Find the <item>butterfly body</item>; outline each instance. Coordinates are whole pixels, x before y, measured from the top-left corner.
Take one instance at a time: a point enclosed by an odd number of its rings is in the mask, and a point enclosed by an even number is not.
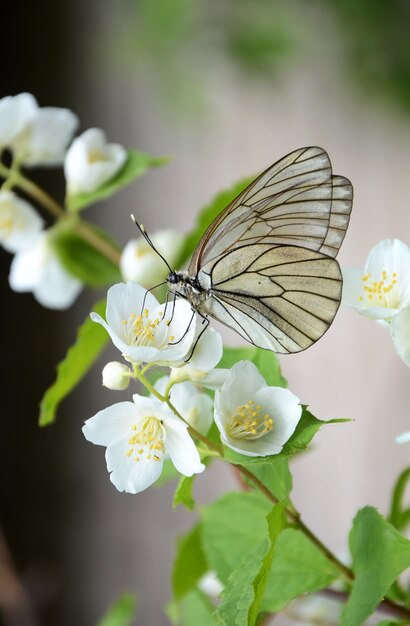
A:
[[[321,147],[307,147],[294,151],[271,166],[246,188],[210,225],[203,235],[194,252],[187,272],[171,272],[167,278],[170,291],[188,300],[193,309],[205,317],[210,316],[233,329],[249,342],[259,347],[281,353],[294,353],[308,348],[324,334],[334,319],[341,300],[342,280],[340,268],[335,258],[342,242],[349,222],[353,196],[352,185],[347,178],[333,175],[329,157]]]

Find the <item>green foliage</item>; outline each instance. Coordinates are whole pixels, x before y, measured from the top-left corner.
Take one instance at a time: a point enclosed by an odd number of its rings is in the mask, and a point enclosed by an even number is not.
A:
[[[398,576],[410,566],[410,541],[398,533],[396,529],[390,524],[373,507],[366,507],[359,512],[354,520],[349,539],[355,577],[351,594],[343,610],[341,617],[341,626],[360,626],[366,618],[372,614]]]
[[[289,467],[289,463],[286,457],[279,455],[267,457],[258,457],[260,462],[246,463],[250,458],[243,455],[245,459],[241,464],[249,468],[253,475],[255,475],[269,490],[278,500],[284,499],[291,493],[293,485],[293,479]],[[248,481],[249,485],[256,489],[252,481]]]
[[[270,510],[270,503],[258,493],[229,493],[219,500],[205,508],[202,512],[203,521],[202,544],[206,559],[211,569],[215,570],[219,578],[225,585],[230,584],[230,574],[238,569],[238,564],[243,563],[267,537],[266,516]],[[339,577],[339,571],[302,532],[294,528],[285,528],[277,538],[268,580],[261,607],[263,611],[275,612],[281,609],[292,599],[300,595],[317,591],[326,587]]]
[[[212,200],[210,204],[203,208],[198,217],[193,230],[188,235],[185,240],[184,244],[175,267],[181,267],[190,258],[206,229],[231,201],[254,179],[252,178],[240,181],[230,188],[220,193]]]
[[[135,616],[136,606],[136,599],[134,595],[130,594],[124,594],[110,607],[103,618],[98,622],[98,626],[130,626]]]
[[[218,622],[224,626],[255,626],[270,572],[276,542],[279,535],[285,526],[284,503],[276,504],[267,517],[267,535],[263,541],[244,557],[229,578],[228,584],[221,595],[221,604],[217,611]]]
[[[276,612],[284,608],[290,600],[307,593],[312,593],[328,587],[332,582],[338,578],[340,573],[337,567],[325,557],[321,551],[300,531],[294,528],[287,528],[282,532],[277,541],[268,583],[262,607],[265,612]]]
[[[287,387],[287,382],[281,373],[279,359],[275,353],[255,347],[244,347],[236,348],[224,347],[224,353],[218,367],[229,369],[238,362],[242,360],[248,360],[254,363],[269,386]]]
[[[211,569],[215,570],[219,579],[226,584],[232,571],[236,569],[240,561],[266,538],[266,517],[272,508],[267,500],[259,494],[230,492],[217,501],[204,508],[201,513],[203,521],[202,543],[205,555]]]
[[[193,590],[186,595],[177,605],[174,601],[168,608],[167,614],[171,621],[175,626],[216,626],[217,622],[213,616],[214,611],[214,607],[206,596],[201,592],[197,590]]]
[[[91,205],[108,198],[121,189],[142,175],[149,169],[156,166],[164,164],[168,161],[168,157],[153,157],[145,153],[129,149],[127,161],[121,170],[111,179],[94,191],[90,192],[86,192],[69,195],[66,198],[66,203],[67,209],[71,212],[78,212]]]
[[[410,522],[410,507],[405,507],[403,502],[407,486],[410,480],[410,467],[404,470],[400,475],[393,489],[392,498],[389,517],[388,518],[389,522],[399,530],[404,530]]]
[[[181,600],[184,596],[195,588],[199,580],[206,572],[208,568],[202,547],[201,534],[201,525],[197,524],[190,532],[178,541],[176,557],[174,562],[171,579],[174,597],[176,601]]]
[[[93,288],[100,288],[121,281],[121,276],[118,265],[109,259],[103,254],[74,231],[67,228],[58,228],[53,237],[53,245],[61,261],[70,274],[81,280],[86,285]],[[108,241],[106,234],[99,229],[92,227],[92,230],[102,238]]]
[[[189,510],[193,510],[195,506],[195,501],[193,497],[192,490],[195,474],[189,477],[185,476],[181,476],[179,482],[175,491],[173,501],[173,505],[174,509],[180,504],[184,506]]]
[[[65,357],[57,366],[57,376],[55,381],[46,392],[41,400],[40,409],[39,426],[45,426],[51,424],[55,419],[57,410],[61,402],[74,388],[82,379],[89,370],[101,353],[108,341],[108,334],[101,326],[93,322],[88,318],[79,328],[75,343],[69,348]],[[95,305],[93,309],[96,313],[104,314],[106,302],[102,300]]]

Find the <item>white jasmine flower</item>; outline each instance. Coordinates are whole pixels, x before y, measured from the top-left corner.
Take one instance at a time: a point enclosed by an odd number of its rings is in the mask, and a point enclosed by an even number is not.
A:
[[[42,231],[37,237],[32,247],[18,252],[12,261],[9,278],[9,282],[12,289],[18,292],[25,292],[32,291],[34,296],[43,306],[54,309],[66,309],[74,302],[82,288],[82,283],[66,271],[52,245],[49,231]]]
[[[68,148],[79,122],[78,118],[73,112],[66,108],[48,107],[41,108],[37,106],[33,116],[23,130],[13,141],[11,146],[15,157],[18,162],[26,166],[60,166],[63,162]]]
[[[406,443],[410,442],[410,431],[406,432],[405,432],[400,435],[396,437],[396,443],[403,444],[401,443]]]
[[[215,392],[215,411],[214,418],[221,435],[224,444],[239,453],[250,456],[264,456],[278,454],[293,433],[299,421],[302,411],[298,398],[287,389],[276,387],[268,387],[265,380],[261,375],[255,365],[249,361],[241,361],[234,365],[220,390]]]
[[[99,412],[85,423],[83,433],[87,440],[98,445],[106,446],[106,461],[111,481],[119,491],[125,491],[129,493],[139,493],[155,482],[161,474],[165,454],[169,455],[175,467],[182,474],[188,477],[205,470],[194,443],[188,433],[186,424],[173,414],[167,405],[155,399],[143,397],[135,394],[132,402],[123,402],[115,404]]]
[[[91,128],[75,139],[69,149],[65,158],[64,169],[68,193],[92,192],[109,180],[120,170],[127,160],[127,152],[124,147],[118,144],[108,144],[105,133],[99,128]]]
[[[407,307],[400,310],[393,318],[390,329],[393,342],[398,353],[406,365],[410,366],[410,307]]]
[[[187,364],[179,364],[180,366],[171,368],[171,381],[174,383],[190,380],[195,383],[211,389],[219,389],[224,382],[230,370],[221,368],[214,369],[221,359],[223,354],[223,348],[222,339],[219,333],[209,326],[202,334],[203,328],[202,321],[198,320],[196,330],[195,338],[193,342],[195,346],[193,353]]]
[[[0,190],[0,244],[8,251],[14,253],[30,247],[43,227],[43,220],[34,208],[26,201],[20,198],[11,191],[4,191]]]
[[[205,393],[199,391],[195,385],[189,382],[182,383],[173,385],[170,391],[170,399],[173,405],[180,415],[194,428],[202,434],[207,435],[213,420],[213,402],[210,396]],[[167,375],[158,380],[155,385],[155,389],[163,395],[170,380]]]
[[[198,587],[202,592],[211,597],[218,598],[224,588],[222,583],[217,576],[215,571],[211,570],[202,576],[198,582]]]
[[[343,606],[341,602],[335,599],[325,597],[318,595],[311,595],[293,600],[282,612],[301,626],[305,626],[309,625],[316,626],[337,626],[340,622],[340,616]]]
[[[363,270],[355,268],[343,270],[344,281],[343,296],[345,303],[351,306],[359,312],[368,317],[383,322],[385,326],[401,309],[410,305],[410,248],[404,243],[397,239],[391,240],[387,239],[379,242],[370,252]]]
[[[189,303],[184,300],[177,300],[175,304],[160,305],[154,296],[138,284],[130,282],[115,285],[109,289],[107,296],[106,322],[96,313],[91,314],[92,320],[102,325],[108,332],[114,344],[121,352],[127,360],[137,363],[156,363],[165,365],[182,361],[189,356],[195,333],[195,316],[192,312]]]
[[[8,96],[0,99],[0,147],[4,147],[9,146],[14,139],[28,124],[34,115],[37,107],[36,99],[30,93],[22,93],[15,96]]]
[[[153,250],[142,235],[140,238],[131,240],[125,246],[120,259],[120,269],[124,280],[137,282],[147,288],[151,288],[165,279],[169,271],[164,262],[157,253]],[[173,267],[177,260],[184,238],[182,234],[172,230],[164,230],[153,234],[151,238],[154,245],[158,252],[166,258],[170,266]]]
[[[121,391],[128,388],[132,372],[127,365],[117,362],[109,362],[104,366],[102,373],[102,382],[104,386],[111,390],[117,390]]]

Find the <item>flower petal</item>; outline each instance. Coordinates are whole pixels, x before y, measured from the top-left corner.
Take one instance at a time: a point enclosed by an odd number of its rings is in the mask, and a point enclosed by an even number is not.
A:
[[[246,404],[249,400],[253,398],[258,389],[262,387],[266,387],[266,382],[255,365],[250,361],[240,361],[231,368],[230,373],[227,378],[220,391],[219,398],[220,407],[223,414],[232,415],[237,407]]]
[[[210,327],[209,327],[203,332],[202,322],[197,322],[200,337],[195,347],[194,352],[189,362],[189,367],[197,370],[208,371],[216,366],[222,358],[223,352],[223,348],[221,335],[216,331]]]
[[[119,491],[134,494],[139,493],[147,488],[157,480],[162,472],[163,462],[162,457],[158,462],[152,459],[148,460],[146,455],[141,456],[137,463],[133,457],[128,457],[125,446],[121,443],[108,447],[106,451],[106,456],[107,468],[110,473],[110,480]]]
[[[410,366],[410,306],[401,310],[393,319],[391,325],[391,335],[396,349],[399,355],[406,365]]]
[[[91,418],[86,421],[82,431],[87,440],[97,445],[110,446],[124,440],[124,434],[132,425],[138,417],[137,408],[133,402],[125,401],[110,406],[100,411]]]
[[[8,96],[0,99],[0,146],[5,146],[10,144],[18,134],[22,132],[29,123],[38,108],[38,105],[34,97],[28,93],[22,93],[15,96]]]
[[[34,246],[36,240],[43,227],[44,222],[33,206],[24,200],[18,197],[15,193],[6,191],[0,191],[0,242],[3,247],[10,252],[15,253]]]
[[[166,448],[175,467],[179,472],[186,476],[191,476],[196,473],[201,473],[206,468],[200,461],[200,457],[195,445],[187,430],[187,426],[180,420],[176,418],[172,420],[166,420],[164,424],[166,431]]]

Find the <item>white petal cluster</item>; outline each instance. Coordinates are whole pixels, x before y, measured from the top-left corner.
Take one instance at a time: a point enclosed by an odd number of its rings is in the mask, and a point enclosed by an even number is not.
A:
[[[370,252],[363,270],[359,268],[344,269],[343,274],[344,279],[343,298],[344,302],[362,314],[390,329],[391,335],[397,352],[406,364],[410,366],[410,248],[403,242],[397,239],[387,239],[379,242]]]
[[[138,283],[147,288],[149,288],[165,280],[169,271],[164,262],[148,243],[142,235],[140,238],[131,240],[125,246],[120,259],[120,267],[122,276],[125,282],[132,281]],[[165,257],[172,268],[176,264],[183,240],[183,235],[173,230],[164,230],[153,234],[151,238],[156,250]]]
[[[11,149],[13,156],[19,164],[26,166],[52,166],[61,165],[78,124],[78,117],[68,109],[53,107],[39,107],[37,102],[31,94],[24,93],[16,96],[8,96],[0,100],[0,147]]]
[[[108,332],[114,344],[128,361],[136,363],[156,363],[162,365],[168,365],[183,362],[189,355],[195,335],[196,324],[194,315],[189,304],[184,300],[177,300],[175,306],[171,303],[160,305],[154,296],[137,283],[117,284],[109,289],[107,296],[106,321],[95,313],[91,313],[92,320],[102,325]]]
[[[0,244],[8,251],[12,253],[19,252],[32,246],[43,227],[43,221],[35,209],[26,201],[20,198],[13,192],[0,190]]]
[[[250,456],[264,456],[278,454],[295,430],[302,413],[302,408],[298,398],[287,389],[267,386],[266,382],[252,362],[248,361],[240,361],[232,368],[220,390],[215,393],[215,413],[214,418],[224,444],[239,453]]]
[[[111,481],[118,490],[135,494],[147,488],[157,480],[161,474],[165,454],[169,455],[177,470],[187,477],[205,470],[194,443],[187,431],[187,425],[174,414],[166,404],[155,399],[134,395],[133,402],[121,402],[104,409],[88,420],[83,428],[83,432],[87,440],[98,445],[106,446],[106,459]]]
[[[102,382],[104,386],[111,390],[123,391],[128,388],[132,374],[131,369],[126,365],[115,361],[107,363],[102,372]]]
[[[38,234],[32,246],[17,253],[12,262],[9,277],[9,282],[12,289],[18,292],[33,292],[34,297],[44,306],[53,309],[66,309],[74,302],[82,288],[82,283],[66,271],[53,247],[51,234],[49,230]]]
[[[82,192],[92,192],[114,177],[125,164],[127,157],[127,152],[121,144],[108,144],[104,131],[97,128],[91,128],[75,139],[67,153],[64,164],[64,169],[68,194],[74,194]]]

